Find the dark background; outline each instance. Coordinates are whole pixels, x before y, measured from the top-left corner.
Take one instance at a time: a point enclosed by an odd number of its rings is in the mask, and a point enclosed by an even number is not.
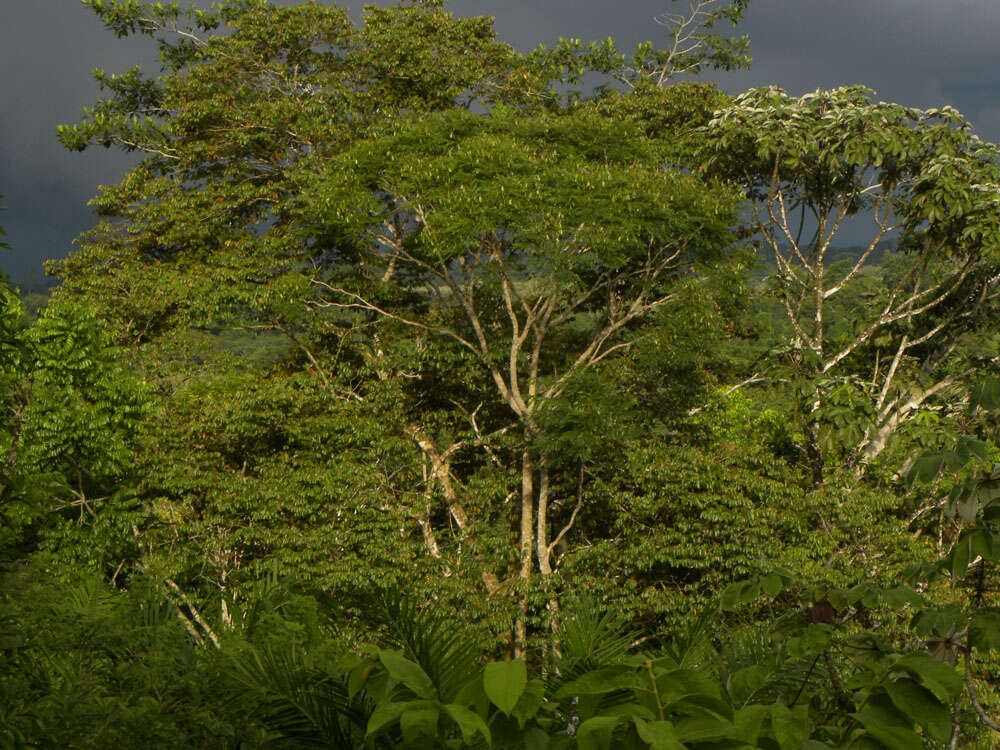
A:
[[[42,260],[68,254],[74,239],[93,222],[87,203],[99,184],[116,183],[136,159],[102,148],[81,154],[65,152],[54,138],[56,125],[76,121],[82,109],[95,101],[98,91],[89,74],[95,67],[115,72],[139,62],[149,71],[156,71],[156,54],[151,40],[119,39],[105,30],[95,15],[75,0],[0,0],[0,191],[7,209],[0,217],[12,249],[0,261],[17,281],[35,285],[43,280]],[[874,88],[881,99],[919,107],[954,105],[970,118],[983,138],[1000,141],[1000,1],[988,0],[753,0],[739,32],[750,34],[754,64],[748,73],[706,76],[731,92],[774,82],[795,94],[857,82]],[[612,35],[623,49],[663,33],[652,19],[672,6],[664,0],[451,0],[449,8],[460,15],[494,14],[499,37],[524,51],[560,36],[599,40]],[[687,0],[678,0],[676,11],[687,7]],[[362,2],[349,2],[357,14]]]

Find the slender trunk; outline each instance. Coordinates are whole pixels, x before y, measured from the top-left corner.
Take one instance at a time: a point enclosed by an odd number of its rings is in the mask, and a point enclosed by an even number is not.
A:
[[[536,547],[539,569],[542,576],[546,577],[552,575],[551,558],[551,552],[548,545],[548,520],[547,515],[549,495],[549,475],[547,458],[543,456],[539,462],[539,479]]]
[[[198,611],[194,605],[176,583],[170,577],[163,580],[168,588],[174,592],[183,604],[187,608],[192,620],[199,625],[206,635],[216,648],[221,648],[220,642],[214,632]],[[175,607],[180,612],[180,606]]]
[[[549,619],[549,626],[552,638],[550,649],[546,648],[546,662],[553,663],[559,656],[558,635],[558,620],[559,604],[550,587],[553,570],[551,562],[552,549],[549,544],[548,516],[549,493],[550,481],[547,457],[543,456],[539,461],[538,513],[537,521],[536,542],[536,551],[539,569],[548,599],[547,608]]]
[[[824,278],[825,268],[824,255],[826,248],[825,232],[828,216],[825,210],[820,218],[817,230],[816,256],[814,262],[814,326],[813,337],[815,354],[819,357],[821,369],[823,360],[825,331],[824,324]],[[822,405],[818,394],[811,407],[806,430],[806,447],[811,469],[813,487],[819,487],[824,483],[823,460],[822,451],[819,444],[819,422],[816,415]]]
[[[433,529],[430,522],[429,515],[426,511],[422,511],[416,514],[416,520],[421,529],[425,544],[429,554],[436,559],[440,559],[442,555]]]
[[[429,437],[417,425],[410,425],[409,430],[411,436],[424,454],[425,460],[429,463],[431,475],[441,487],[451,514],[459,528],[465,531],[469,525],[469,518],[452,482],[451,475],[449,451],[443,454]]]
[[[534,532],[533,526],[534,491],[533,484],[533,465],[529,450],[525,449],[522,454],[522,478],[520,544],[520,563],[519,576],[525,588],[531,577],[532,567]],[[515,628],[515,656],[522,659],[525,655],[527,640],[528,591],[524,590],[518,605],[518,616]]]

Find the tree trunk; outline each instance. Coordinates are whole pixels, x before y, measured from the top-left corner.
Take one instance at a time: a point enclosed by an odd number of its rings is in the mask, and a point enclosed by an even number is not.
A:
[[[533,475],[533,465],[529,450],[526,448],[522,454],[522,480],[520,532],[520,563],[519,576],[524,586],[531,580],[534,535],[533,520],[534,500]],[[518,605],[518,616],[515,628],[515,658],[523,658],[526,650],[527,636],[528,592],[523,590]]]
[[[548,519],[547,515],[549,494],[549,475],[547,458],[543,456],[539,462],[539,479],[536,544],[536,550],[540,574],[544,577],[550,576],[552,572],[551,561],[551,552],[549,548]]]

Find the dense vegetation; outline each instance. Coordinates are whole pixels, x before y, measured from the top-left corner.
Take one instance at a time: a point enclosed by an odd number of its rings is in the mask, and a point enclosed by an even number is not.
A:
[[[72,256],[49,264],[60,283],[44,306],[5,289],[0,297],[0,564],[0,745],[12,747],[467,747],[722,749],[994,747],[1000,727],[999,433],[1000,153],[951,108],[919,110],[877,101],[861,86],[792,97],[774,86],[731,97],[691,74],[748,65],[747,40],[716,33],[741,18],[745,1],[700,0],[687,15],[662,17],[667,40],[623,55],[614,44],[567,41],[523,55],[496,38],[489,18],[454,18],[435,0],[367,8],[359,25],[336,5],[228,0],[208,11],[122,0],[83,0],[117,36],[146,35],[160,45],[161,74],[95,74],[108,96],[58,135],[67,148],[116,147],[142,154],[140,165],[93,200],[99,220]]]

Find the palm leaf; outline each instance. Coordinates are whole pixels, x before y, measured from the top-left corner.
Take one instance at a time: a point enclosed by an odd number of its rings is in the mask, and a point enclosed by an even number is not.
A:
[[[233,689],[229,696],[230,710],[246,713],[252,707],[256,719],[273,734],[297,747],[358,748],[364,733],[372,707],[363,695],[350,699],[347,689],[346,674],[325,671],[310,663],[302,650],[293,646],[272,645],[267,647],[255,648],[248,646],[236,650],[229,660],[229,673],[233,680]]]
[[[390,645],[397,647],[410,659],[418,664],[430,678],[444,703],[451,702],[462,689],[481,674],[480,645],[474,635],[460,626],[457,617],[448,618],[432,607],[419,608],[408,598],[394,588],[376,594],[372,613],[384,628]]]

